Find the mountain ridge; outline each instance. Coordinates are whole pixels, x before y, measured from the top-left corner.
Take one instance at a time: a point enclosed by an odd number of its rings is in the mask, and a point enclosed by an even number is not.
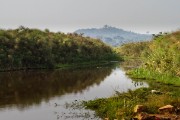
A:
[[[101,40],[107,44],[111,45],[112,46],[117,46],[127,43],[134,42],[147,41],[152,39],[152,35],[148,34],[141,34],[129,31],[126,31],[120,28],[113,27],[106,25],[101,28],[96,28],[80,29],[76,30],[75,33],[82,34],[83,34],[83,36],[89,37],[96,38]]]

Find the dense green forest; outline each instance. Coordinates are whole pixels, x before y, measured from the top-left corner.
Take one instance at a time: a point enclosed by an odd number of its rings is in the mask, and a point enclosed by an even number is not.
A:
[[[111,60],[119,58],[118,57],[113,51],[112,48],[104,44],[104,43],[97,39],[93,39],[88,37],[82,37],[82,35],[79,35],[75,33],[71,34],[66,34],[59,32],[55,33],[51,32],[47,29],[43,31],[38,29],[30,29],[22,26],[17,29],[10,30],[5,30],[1,29],[0,32],[0,69],[3,70],[21,69],[34,68],[52,68],[57,67],[63,64],[68,64],[85,62],[94,61]]]

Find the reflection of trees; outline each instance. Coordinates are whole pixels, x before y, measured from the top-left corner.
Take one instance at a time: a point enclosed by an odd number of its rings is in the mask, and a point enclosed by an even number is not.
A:
[[[52,97],[56,96],[60,96],[67,93],[73,93],[80,92],[90,86],[94,84],[99,84],[107,76],[111,73],[111,68],[99,68],[101,69],[93,68],[90,68],[86,69],[66,70],[44,71],[20,71],[12,72],[0,73],[0,104],[1,106],[6,105],[16,105],[20,107],[26,107],[33,104],[39,104],[42,100],[46,100],[47,101]]]
[[[128,60],[127,60],[123,62],[121,62],[120,66],[122,67],[120,68],[124,68],[122,69],[126,71],[128,70],[139,67],[142,63],[143,62],[139,59],[130,59]]]

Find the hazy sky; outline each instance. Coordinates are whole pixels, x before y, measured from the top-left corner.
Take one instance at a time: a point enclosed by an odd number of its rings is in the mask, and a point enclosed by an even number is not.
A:
[[[180,28],[180,0],[0,0],[0,28],[15,28],[21,25],[32,28],[33,27],[42,29],[47,28],[51,30],[56,31],[72,32],[77,29],[82,28],[101,27],[106,24],[127,30],[131,30],[132,31],[146,33],[144,32],[149,31],[150,33],[162,31],[169,31],[176,30]]]

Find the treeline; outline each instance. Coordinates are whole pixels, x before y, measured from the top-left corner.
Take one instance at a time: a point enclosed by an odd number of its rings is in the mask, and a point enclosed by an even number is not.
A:
[[[118,56],[113,52],[112,48],[104,44],[104,43],[97,39],[93,39],[88,37],[82,37],[82,35],[79,35],[75,33],[70,34],[66,34],[59,32],[55,33],[51,32],[47,29],[43,31],[38,29],[30,29],[22,26],[18,28],[13,30],[9,29],[10,30],[5,30],[1,29],[0,32],[0,69],[3,70],[19,69],[36,68],[52,68],[57,67],[61,64],[66,64],[79,63],[88,61],[96,61],[116,59]]]

